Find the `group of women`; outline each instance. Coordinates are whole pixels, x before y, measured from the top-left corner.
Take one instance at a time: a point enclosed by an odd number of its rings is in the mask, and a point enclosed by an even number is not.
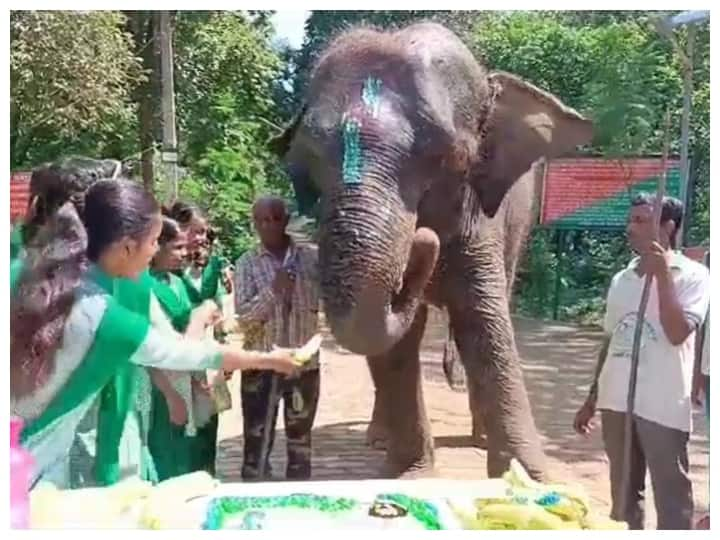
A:
[[[64,489],[109,484],[134,475],[154,482],[198,470],[214,471],[218,415],[209,391],[208,374],[247,369],[269,369],[288,375],[295,370],[293,351],[255,352],[213,340],[211,329],[223,319],[217,302],[223,293],[222,263],[210,253],[207,222],[195,208],[179,202],[165,212],[141,184],[118,178],[118,162],[71,158],[35,169],[31,177],[29,206],[24,223],[13,230],[11,241],[11,413],[24,421],[21,443],[36,459],[32,484],[47,480]]]

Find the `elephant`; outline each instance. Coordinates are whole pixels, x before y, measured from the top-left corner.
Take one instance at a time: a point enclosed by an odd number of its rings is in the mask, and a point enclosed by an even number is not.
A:
[[[532,413],[517,352],[508,301],[519,256],[533,222],[534,203],[538,195],[537,164],[585,145],[592,140],[592,122],[554,96],[509,73],[488,71],[453,32],[438,23],[420,22],[393,31],[356,26],[335,37],[316,60],[301,107],[287,127],[270,141],[271,148],[284,160],[302,213],[317,207],[320,288],[327,322],[338,344],[366,358],[376,390],[372,422],[387,436],[386,457],[387,474],[404,477],[431,474],[434,468],[434,446],[423,396],[419,354],[429,304],[447,310],[453,339],[466,373],[473,419],[487,433],[487,475],[496,478],[506,471],[511,459],[516,457],[534,479],[545,479],[547,464]]]

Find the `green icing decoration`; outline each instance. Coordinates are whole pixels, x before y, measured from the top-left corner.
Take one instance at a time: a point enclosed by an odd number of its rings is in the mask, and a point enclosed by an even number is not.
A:
[[[442,530],[443,528],[440,522],[438,512],[436,507],[430,503],[423,500],[401,494],[383,494],[378,496],[376,500],[385,500],[393,502],[407,509],[408,513],[423,525],[425,529],[432,530]]]
[[[226,517],[252,511],[250,519],[244,521],[245,526],[256,528],[262,527],[256,518],[260,516],[260,510],[278,508],[294,508],[307,509],[330,513],[338,513],[348,511],[356,507],[358,503],[355,499],[312,495],[306,494],[296,494],[288,496],[272,497],[222,497],[214,500],[209,504],[205,523],[203,525],[204,530],[217,530],[222,528]]]
[[[343,182],[347,184],[355,184],[360,182],[362,163],[362,152],[360,142],[360,124],[356,119],[348,118],[343,122],[343,142],[344,146],[343,159]]]
[[[206,519],[202,526],[203,530],[217,530],[222,529],[226,519],[246,512],[241,528],[252,530],[262,529],[263,510],[278,508],[297,508],[337,514],[355,509],[360,504],[357,500],[344,497],[334,497],[305,494],[294,494],[289,496],[257,497],[222,497],[214,499],[209,503]],[[443,530],[436,507],[428,502],[401,494],[382,494],[377,497],[375,501],[386,501],[394,503],[402,507],[427,530]]]

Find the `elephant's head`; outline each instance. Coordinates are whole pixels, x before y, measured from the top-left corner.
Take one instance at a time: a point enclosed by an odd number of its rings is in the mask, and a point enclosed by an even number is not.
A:
[[[272,142],[274,149],[286,158],[299,203],[304,207],[320,196],[319,252],[323,302],[331,329],[341,345],[359,354],[374,355],[385,352],[407,331],[437,259],[440,239],[446,240],[460,216],[452,209],[464,184],[472,186],[484,214],[494,217],[508,189],[539,158],[556,156],[590,140],[591,124],[552,96],[511,75],[485,71],[455,35],[439,25],[421,23],[391,34],[356,28],[332,42],[313,70],[302,109],[288,128]],[[418,227],[418,216],[428,212],[443,216],[443,226]]]

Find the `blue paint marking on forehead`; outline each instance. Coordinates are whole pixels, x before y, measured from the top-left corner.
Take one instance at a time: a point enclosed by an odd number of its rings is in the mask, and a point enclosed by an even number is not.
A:
[[[362,93],[362,99],[366,107],[371,113],[372,117],[377,118],[379,113],[380,97],[380,92],[382,85],[382,81],[374,77],[369,76],[364,83]]]
[[[342,177],[345,184],[360,184],[363,166],[363,155],[360,136],[361,120],[347,112],[343,117],[342,125],[343,151]],[[380,100],[380,93],[382,86],[382,81],[369,75],[363,84],[361,97],[364,107],[363,112],[368,114],[373,118],[377,118],[379,114]]]
[[[360,124],[356,119],[350,118],[346,118],[343,124],[343,165],[342,170],[343,178],[343,182],[347,184],[356,184],[360,182],[362,166],[362,151],[360,143]]]

